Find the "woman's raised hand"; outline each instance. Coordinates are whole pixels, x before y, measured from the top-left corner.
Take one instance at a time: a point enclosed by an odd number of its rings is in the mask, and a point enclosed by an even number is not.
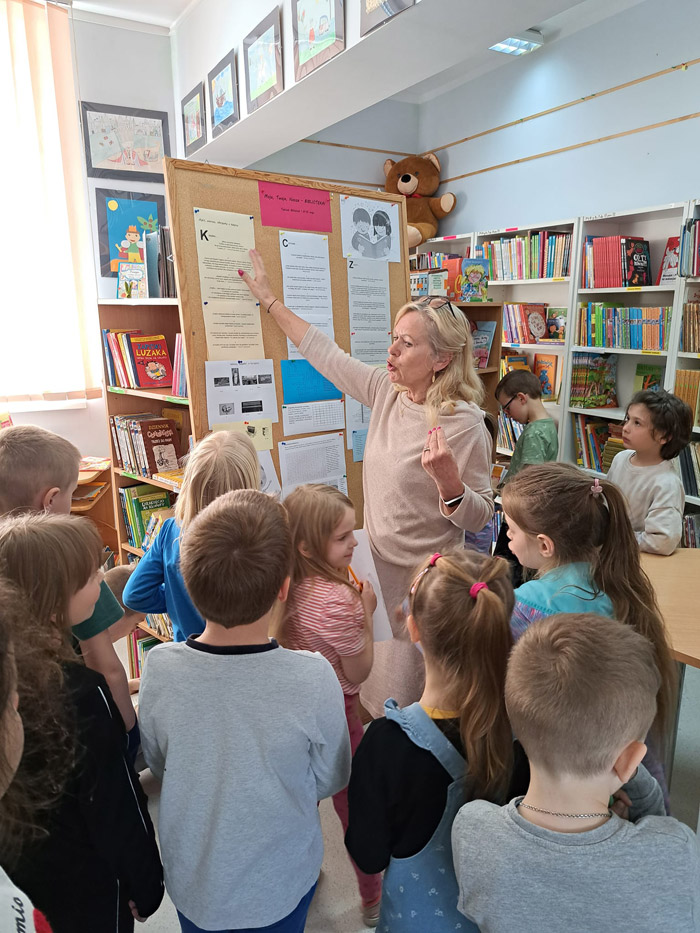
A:
[[[257,250],[253,249],[248,252],[253,265],[255,276],[253,279],[247,272],[239,269],[238,272],[251,293],[260,304],[262,310],[267,310],[275,297],[271,289],[267,276],[263,260],[260,254]]]
[[[435,482],[442,500],[449,500],[458,497],[464,489],[460,475],[458,464],[440,426],[430,431],[425,442],[421,460],[421,464],[426,472],[430,475]]]

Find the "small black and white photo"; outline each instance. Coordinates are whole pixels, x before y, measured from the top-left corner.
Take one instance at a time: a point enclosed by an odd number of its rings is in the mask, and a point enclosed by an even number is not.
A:
[[[262,385],[264,384],[268,385],[272,383],[272,374],[268,373],[259,374],[257,378],[258,384]]]
[[[248,401],[243,401],[241,404],[241,414],[256,412],[263,412],[263,400],[250,400]]]
[[[232,367],[231,372],[232,386],[240,386],[240,375],[238,367]]]
[[[243,375],[242,380],[242,386],[251,385],[258,385],[258,375]]]
[[[220,416],[228,416],[235,413],[235,407],[234,403],[228,402],[230,403],[220,403],[218,406]]]
[[[229,377],[214,377],[214,387],[222,388],[225,387],[230,387],[231,383]]]

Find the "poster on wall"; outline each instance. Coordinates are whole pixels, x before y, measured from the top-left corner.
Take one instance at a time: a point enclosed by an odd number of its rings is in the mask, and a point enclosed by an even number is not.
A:
[[[292,0],[292,24],[294,44],[295,81],[300,80],[321,65],[328,61],[344,49],[344,31],[343,0]]]
[[[244,63],[246,78],[246,93],[248,114],[253,112],[283,91],[282,53],[279,8],[275,8],[243,41]]]
[[[363,36],[401,12],[414,5],[415,0],[360,0],[360,35]]]
[[[168,117],[166,112],[99,104],[81,100],[81,113],[87,173],[89,177],[163,182],[162,165],[163,156],[170,156]]]
[[[350,259],[368,259],[386,262],[401,262],[398,203],[377,200],[346,195],[341,195],[340,202],[342,245],[343,256]]]
[[[187,159],[206,144],[206,111],[204,83],[200,82],[191,92],[182,99],[181,105],[183,125],[183,135],[185,147],[185,155]]]
[[[163,195],[95,188],[98,239],[100,258],[100,274],[105,277],[117,277],[119,261],[144,263],[145,233],[157,232],[160,226],[165,224],[165,201]]]
[[[239,120],[240,116],[234,54],[233,48],[208,74],[209,109],[212,138],[215,138]]]

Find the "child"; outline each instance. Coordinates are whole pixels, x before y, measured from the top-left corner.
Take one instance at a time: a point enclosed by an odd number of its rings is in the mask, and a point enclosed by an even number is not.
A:
[[[630,627],[598,616],[561,614],[535,624],[515,646],[508,665],[505,692],[508,717],[530,760],[531,778],[527,793],[501,808],[485,801],[471,801],[458,812],[452,832],[455,867],[459,884],[459,909],[484,933],[511,933],[515,930],[584,932],[613,931],[696,933],[700,914],[700,853],[694,832],[680,822],[664,816],[660,788],[640,764],[645,752],[644,738],[654,719],[660,682],[653,646]],[[623,785],[629,808],[629,821],[617,815],[618,805],[609,810],[609,797]]]
[[[142,680],[140,711],[143,750],[148,765],[163,784],[159,813],[159,829],[169,893],[178,911],[183,932],[275,929],[275,933],[301,933],[319,873],[323,851],[317,801],[340,790],[349,780],[350,750],[340,686],[331,665],[320,655],[286,650],[268,637],[268,627],[277,603],[286,599],[292,553],[291,539],[284,508],[270,496],[255,490],[241,490],[221,495],[194,518],[181,545],[182,576],[195,605],[207,621],[202,635],[151,649]]]
[[[450,827],[457,810],[467,800],[483,797],[501,803],[527,786],[527,764],[518,746],[515,750],[502,696],[507,659],[512,643],[509,621],[514,599],[507,564],[499,559],[463,550],[444,555],[434,554],[419,570],[410,589],[408,627],[412,641],[420,644],[425,658],[426,680],[421,701],[401,710],[393,699],[385,703],[386,718],[373,720],[355,755],[349,789],[350,820],[345,844],[358,865],[367,873],[385,870],[379,929],[399,933],[446,933],[460,928],[466,933],[474,930],[457,912],[457,886],[450,851]]]
[[[525,465],[556,460],[558,451],[558,438],[556,424],[548,414],[541,400],[541,385],[539,379],[530,370],[511,370],[499,382],[495,391],[495,396],[504,414],[525,427],[516,443],[505,480],[507,485]],[[523,583],[522,567],[508,545],[508,527],[505,519],[501,525],[493,554],[510,560],[514,587]]]
[[[224,431],[209,434],[196,446],[188,458],[182,486],[175,508],[175,517],[164,522],[161,530],[129,579],[123,594],[124,603],[132,610],[147,613],[168,613],[172,622],[174,642],[183,642],[191,635],[201,634],[206,623],[195,607],[185,587],[179,567],[181,538],[196,515],[207,505],[223,493],[238,489],[260,489],[260,479],[258,457],[252,442],[246,435]]]
[[[663,390],[644,390],[635,394],[627,408],[622,434],[625,449],[615,456],[608,471],[607,478],[621,489],[627,500],[632,527],[641,551],[671,555],[681,540],[685,498],[682,481],[671,463],[689,442],[692,434],[693,414],[689,406],[678,397]]]
[[[298,486],[284,501],[289,517],[293,547],[292,584],[284,622],[282,639],[286,647],[320,652],[332,665],[343,690],[351,748],[354,753],[364,734],[359,707],[360,686],[371,670],[373,657],[373,613],[378,602],[370,583],[362,582],[360,593],[348,580],[348,569],[357,542],[353,534],[356,518],[351,500],[336,488],[319,484]],[[368,875],[355,868],[361,895],[363,919],[367,925],[375,926],[378,921],[381,890],[381,874]],[[345,831],[348,826],[347,787],[333,797],[333,803]]]
[[[70,514],[72,494],[77,485],[80,457],[80,453],[74,445],[58,435],[33,425],[18,425],[4,429],[0,434],[0,514],[29,510],[37,512],[45,511],[55,514]],[[108,628],[121,617],[123,611],[104,582],[98,600],[91,614],[72,628],[73,636],[80,642],[80,650],[86,665],[104,676],[128,730],[134,729],[136,722],[134,710],[130,700],[125,670],[115,652]]]
[[[135,564],[122,564],[109,569],[104,576],[104,580],[124,611],[122,619],[112,625],[109,630],[113,643],[132,634],[139,624],[145,620],[144,613],[130,609],[123,604],[123,592],[128,581],[135,568]],[[140,677],[128,680],[130,694],[138,693],[140,684]]]
[[[35,778],[36,763],[43,765],[48,752],[66,773],[63,785],[41,814],[41,833],[25,840],[15,864],[7,867],[11,877],[46,915],[54,933],[94,933],[98,930],[133,931],[134,916],[146,917],[157,909],[163,896],[162,871],[145,797],[126,757],[126,734],[104,678],[84,666],[71,652],[68,637],[70,627],[90,615],[100,594],[102,542],[94,525],[86,519],[60,515],[25,514],[0,522],[0,573],[14,582],[27,596],[33,623],[16,644],[21,709],[34,727],[26,731],[25,756],[17,774],[20,785]],[[35,660],[39,650],[46,673],[45,684],[33,685],[24,677],[25,657]],[[60,748],[48,747],[42,729],[57,736]],[[46,796],[54,790],[50,784],[38,788],[34,779],[34,789]]]
[[[639,553],[629,520],[623,496],[614,484],[590,476],[572,465],[558,463],[524,468],[503,490],[503,506],[509,529],[510,548],[523,566],[537,571],[537,577],[518,588],[511,626],[516,640],[535,620],[561,612],[591,612],[619,620],[645,635],[655,647],[661,682],[657,703],[658,711],[653,734],[655,743],[660,743],[670,718],[675,680],[675,669],[653,588],[641,567]],[[663,784],[663,772],[650,757],[645,763]]]

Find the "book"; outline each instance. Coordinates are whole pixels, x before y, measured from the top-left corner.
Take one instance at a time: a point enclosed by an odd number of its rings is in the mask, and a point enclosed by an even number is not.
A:
[[[487,367],[493,341],[497,325],[495,321],[481,321],[479,322],[471,322],[472,327],[473,353],[474,360],[478,369],[483,369]]]
[[[145,388],[154,388],[171,386],[173,381],[173,372],[165,337],[161,335],[130,334],[125,337],[130,345],[135,372],[136,387]]]
[[[556,395],[557,383],[557,367],[558,359],[556,354],[535,354],[534,361],[534,372],[540,382],[543,400],[554,400]]]
[[[546,324],[546,339],[552,341],[563,342],[565,339],[567,312],[567,308],[556,308],[550,307],[547,309]]]
[[[137,263],[122,261],[118,262],[117,299],[143,299],[148,297],[146,271],[143,263]]]
[[[673,236],[668,238],[664,253],[655,284],[658,285],[665,284],[674,285],[678,272],[679,259],[680,237]]]
[[[583,288],[607,288],[639,287],[651,284],[650,254],[648,241],[638,237],[624,236],[585,236],[583,243],[582,273],[581,284]]]
[[[184,474],[184,468],[180,468],[175,470],[165,471],[161,471],[153,475],[153,478],[167,485],[175,491],[178,492],[182,485]]]
[[[643,390],[657,391],[663,387],[664,367],[651,364],[637,364],[635,374],[633,385],[633,392],[636,393]]]
[[[170,507],[170,496],[168,492],[148,484],[139,484],[134,486],[122,487],[118,490],[124,525],[130,545],[136,548],[141,546],[151,514],[157,510]]]
[[[596,408],[617,407],[618,403],[616,389],[617,367],[617,358],[616,354],[600,355],[574,352],[572,356],[572,368],[570,401],[572,406],[586,408]]]
[[[458,300],[465,302],[484,302],[488,300],[487,292],[489,277],[489,269],[488,262],[483,259],[466,258],[462,261],[460,273],[457,277],[455,284]]]
[[[155,510],[151,513],[141,545],[141,548],[145,551],[151,546],[162,528],[167,519],[174,517],[174,508],[164,508]]]
[[[146,476],[152,476],[161,471],[177,470],[179,465],[180,449],[180,442],[178,429],[175,422],[166,418],[152,418],[154,419],[141,421],[138,426],[141,436],[146,464]]]

